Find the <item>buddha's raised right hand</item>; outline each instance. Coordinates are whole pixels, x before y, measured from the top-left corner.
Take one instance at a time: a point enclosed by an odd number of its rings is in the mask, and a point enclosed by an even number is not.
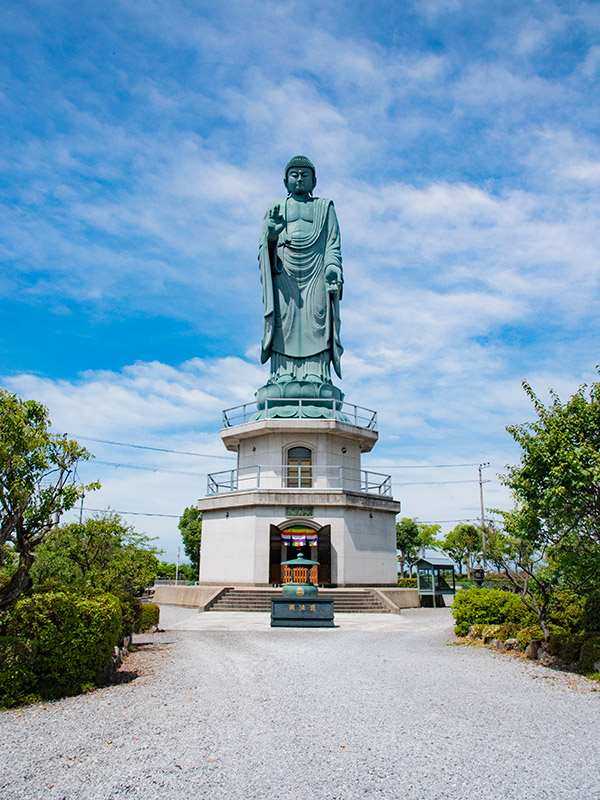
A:
[[[269,241],[275,241],[285,226],[285,221],[280,212],[280,205],[276,204],[273,208],[269,209],[267,222],[268,236]]]

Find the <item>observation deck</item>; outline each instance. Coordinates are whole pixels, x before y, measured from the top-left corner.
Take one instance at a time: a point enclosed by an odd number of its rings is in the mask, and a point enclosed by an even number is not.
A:
[[[371,450],[378,438],[376,411],[336,399],[286,398],[277,400],[263,399],[260,404],[249,403],[224,410],[222,414],[222,439],[227,449],[238,453],[237,468],[208,474],[206,494],[210,496],[258,490],[276,491],[291,490],[307,493],[324,490],[340,490],[392,498],[391,476],[361,469],[360,454]],[[304,444],[309,460],[300,465],[288,462],[289,442]]]
[[[370,431],[377,432],[377,413],[372,410],[340,400],[330,399],[300,398],[280,398],[274,399],[264,398],[259,405],[256,401],[227,409],[222,412],[222,428],[224,429],[243,424],[269,419],[302,419],[307,420],[326,419],[337,420]]]
[[[260,489],[264,490],[291,489],[295,491],[308,490],[312,492],[324,489],[343,489],[347,491],[367,493],[392,498],[391,476],[365,470],[357,470],[340,465],[324,466],[280,465],[271,466],[263,465],[255,465],[212,473],[207,476],[207,496]]]

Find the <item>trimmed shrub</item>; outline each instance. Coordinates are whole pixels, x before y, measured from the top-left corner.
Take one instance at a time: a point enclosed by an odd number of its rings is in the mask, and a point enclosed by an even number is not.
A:
[[[522,625],[529,623],[532,615],[519,597],[509,592],[493,589],[483,589],[473,588],[457,593],[453,606],[453,614],[455,621],[455,631],[458,636],[465,636],[468,632],[470,626],[478,624],[488,624],[492,625],[510,622]]]
[[[417,588],[417,578],[398,578],[398,587],[403,588]]]
[[[600,632],[600,592],[594,592],[588,596],[585,602],[583,619],[582,622],[584,630],[588,632]]]
[[[33,668],[34,660],[34,649],[26,644],[16,637],[12,636],[0,636],[0,708],[9,708],[39,699],[35,693],[35,689],[37,681]]]
[[[549,653],[560,658],[565,665],[576,664],[580,659],[580,654],[586,638],[585,634],[575,634],[568,632],[561,633],[557,632],[551,634],[548,646]]]
[[[128,637],[140,629],[140,625],[143,605],[139,599],[126,592],[114,593],[120,604],[122,616],[122,625],[120,641],[124,641]]]
[[[114,646],[118,643],[122,624],[121,608],[117,598],[107,593],[98,593],[91,597],[72,592],[59,591],[39,594],[19,599],[13,607],[3,615],[1,633],[17,638],[36,654],[31,666],[36,678],[36,690],[43,698],[54,698],[78,693],[94,682],[96,676],[106,668],[111,660]]]
[[[496,638],[505,641],[511,638],[515,638],[519,630],[519,624],[512,622],[507,622],[492,626],[486,626],[494,629],[490,634],[491,638]]]
[[[582,630],[584,617],[585,597],[577,594],[571,590],[566,588],[559,588],[553,594],[551,602],[548,611],[548,619],[549,627],[555,625],[568,632],[575,633]]]
[[[139,622],[135,632],[141,632],[149,629],[154,626],[158,626],[160,614],[160,609],[158,605],[153,603],[142,603],[141,613]]]
[[[579,661],[581,669],[586,672],[592,672],[595,663],[600,661],[600,635],[596,635],[592,636],[589,636],[582,646]]]
[[[520,650],[524,651],[532,640],[544,640],[544,634],[541,628],[537,624],[522,628],[518,631],[515,637]]]

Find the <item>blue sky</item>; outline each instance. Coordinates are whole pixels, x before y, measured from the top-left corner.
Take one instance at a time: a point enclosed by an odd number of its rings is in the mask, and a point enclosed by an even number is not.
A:
[[[79,2],[4,1],[0,58],[2,206],[1,240],[2,386],[48,404],[55,429],[79,436],[98,459],[80,469],[84,479],[100,478],[104,488],[86,500],[86,506],[176,516],[205,492],[205,474],[233,465],[219,439],[220,409],[250,400],[266,374],[258,359],[262,309],[256,255],[260,224],[267,202],[282,196],[282,169],[292,154],[305,153],[318,165],[318,194],[334,199],[342,232],[345,284],[342,318],[344,389],[348,400],[379,411],[380,442],[364,462],[391,473],[406,515],[443,522],[443,530],[480,514],[476,464],[487,461],[486,506],[506,507],[510,502],[496,475],[519,456],[504,427],[533,415],[519,382],[526,378],[543,398],[550,386],[566,397],[585,381],[595,380],[599,354],[600,204],[600,4],[591,2],[486,2],[450,0],[403,2]],[[175,558],[178,536],[174,517],[127,516],[136,527],[158,537],[169,558]],[[133,449],[94,442],[92,438],[202,453],[202,457]]]

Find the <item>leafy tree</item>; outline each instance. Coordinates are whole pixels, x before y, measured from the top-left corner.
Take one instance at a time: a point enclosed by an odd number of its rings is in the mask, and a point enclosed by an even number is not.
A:
[[[176,574],[178,574],[178,579],[185,582],[194,581],[197,579],[197,571],[195,571],[193,565],[185,562],[180,564],[178,571],[175,563],[170,563],[163,561],[159,563],[158,568],[157,578],[171,580],[175,580]]]
[[[8,570],[0,584],[0,610],[12,603],[32,584],[29,574],[34,562],[36,548],[42,543],[53,526],[55,517],[72,508],[84,490],[99,488],[96,483],[86,486],[78,485],[74,479],[77,462],[91,458],[91,454],[77,442],[49,432],[50,422],[47,409],[35,400],[24,401],[14,394],[0,389],[0,546],[8,544],[18,558],[18,563]]]
[[[413,567],[420,557],[424,548],[439,549],[442,543],[436,538],[441,530],[439,525],[427,523],[418,523],[416,518],[404,518],[396,526],[397,548],[400,552],[401,571],[404,576],[404,563],[408,564],[410,575]]]
[[[396,524],[396,546],[398,551],[400,551],[399,559],[400,563],[400,571],[401,577],[404,577],[404,568],[406,562],[418,553],[420,544],[419,528],[417,524],[416,519],[403,517],[400,522]]]
[[[470,578],[475,558],[481,551],[482,547],[482,540],[481,529],[471,524],[465,523],[459,523],[455,528],[448,532],[443,541],[443,548],[457,564],[461,573],[463,562],[466,568],[468,578]]]
[[[93,587],[112,592],[139,592],[153,583],[158,571],[158,550],[151,544],[152,540],[144,534],[136,532],[133,527],[126,525],[117,513],[110,513],[88,519],[83,523],[73,523],[53,529],[39,549],[37,561],[31,573],[37,584],[50,580],[73,587]]]
[[[431,523],[418,523],[419,537],[419,543],[421,548],[436,549],[441,549],[443,542],[437,538],[439,536],[441,529],[440,525]]]
[[[503,513],[506,533],[512,538],[515,551],[513,559],[505,558],[504,571],[519,591],[524,602],[536,613],[546,639],[550,634],[547,619],[553,595],[559,586],[566,586],[581,594],[600,588],[600,383],[582,386],[566,403],[562,403],[556,393],[551,392],[551,404],[546,408],[525,381],[524,389],[534,404],[537,418],[534,422],[506,428],[522,449],[520,463],[509,469],[503,481],[510,489],[515,505],[512,511]]]
[[[185,509],[179,521],[178,525],[182,538],[184,546],[184,550],[191,563],[195,575],[194,577],[198,576],[202,526],[202,514],[198,509],[192,506]]]
[[[509,536],[505,533],[492,521],[487,521],[484,526],[486,545],[486,560],[495,566],[497,571],[501,571],[506,561],[514,558],[515,552],[515,548],[513,542]]]

